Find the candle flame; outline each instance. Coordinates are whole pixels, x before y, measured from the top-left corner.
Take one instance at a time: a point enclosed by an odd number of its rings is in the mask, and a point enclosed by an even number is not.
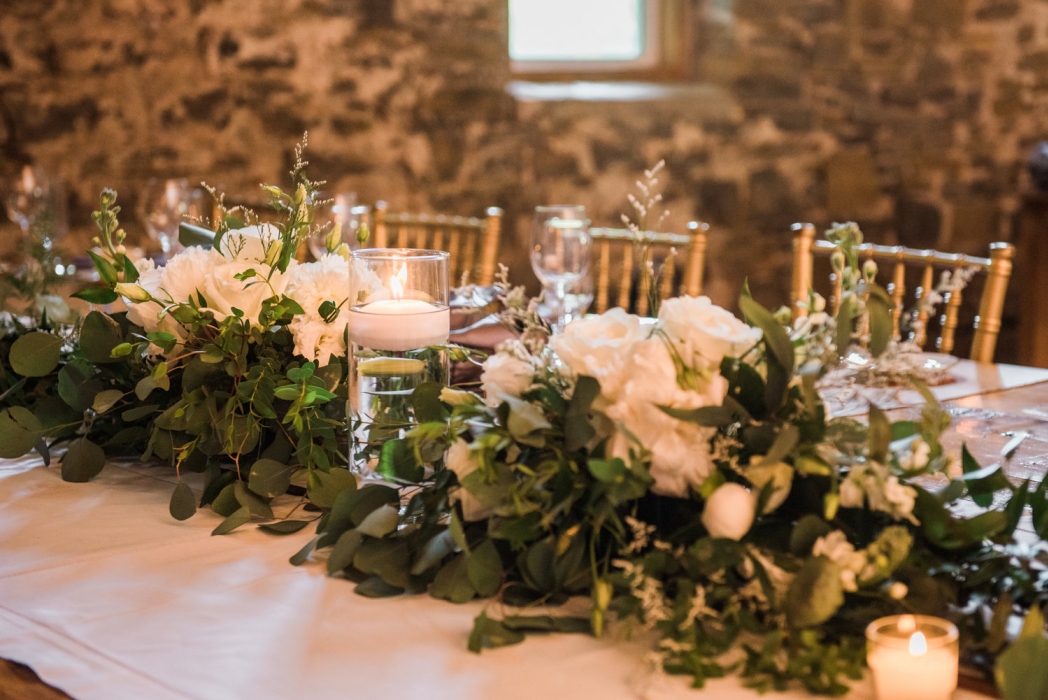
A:
[[[921,632],[916,632],[910,637],[909,644],[909,650],[911,655],[922,655],[926,653],[928,649],[925,635]]]
[[[390,280],[390,289],[394,299],[401,299],[404,292],[404,287],[407,280],[407,271],[406,266],[402,263],[397,273]]]

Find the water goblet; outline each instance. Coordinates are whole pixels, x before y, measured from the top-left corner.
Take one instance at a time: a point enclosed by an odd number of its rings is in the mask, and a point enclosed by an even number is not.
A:
[[[530,257],[533,270],[544,287],[551,291],[555,305],[555,331],[563,330],[566,320],[565,302],[568,289],[586,275],[590,266],[591,242],[584,207],[580,205],[548,205],[536,207],[531,236]]]
[[[203,192],[196,188],[191,187],[187,179],[169,179],[163,180],[151,179],[141,200],[140,215],[145,224],[149,236],[159,248],[159,252],[166,258],[184,249],[179,242],[179,226],[184,220],[202,217],[206,212]]]

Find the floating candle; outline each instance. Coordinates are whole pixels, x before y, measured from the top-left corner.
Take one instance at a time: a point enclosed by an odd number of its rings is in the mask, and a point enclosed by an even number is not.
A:
[[[353,343],[369,349],[402,352],[446,343],[450,332],[450,311],[448,307],[414,299],[387,299],[373,302],[350,311],[350,335]]]

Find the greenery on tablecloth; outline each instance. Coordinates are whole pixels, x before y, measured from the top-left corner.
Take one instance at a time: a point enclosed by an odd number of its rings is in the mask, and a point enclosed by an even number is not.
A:
[[[967,661],[996,668],[1001,688],[1014,700],[1043,697],[1048,556],[1043,547],[1018,544],[1013,536],[1027,505],[1040,538],[1048,536],[1048,483],[1012,485],[999,465],[982,467],[966,452],[952,460],[939,443],[950,417],[920,383],[927,402],[918,419],[894,421],[871,405],[868,423],[828,417],[814,382],[856,340],[876,355],[888,345],[887,297],[853,259],[857,228],[834,228],[830,237],[842,248],[837,271],[849,274],[840,313],[793,329],[746,294],[739,300],[747,324],[700,298],[665,299],[653,324],[617,310],[578,322],[553,339],[519,292],[507,294],[508,312],[524,333],[486,361],[481,394],[425,383],[410,397],[419,427],[383,446],[380,471],[410,488],[358,484],[346,469],[346,303],[368,278],[347,264],[334,234],[325,260],[303,265],[292,258],[305,236],[318,235],[316,184],[305,178],[299,158],[292,194],[266,187],[278,221],[260,225],[249,212],[229,210],[185,230],[214,248],[191,248],[164,268],[127,259],[114,191],[104,191],[95,218],[101,232],[92,256],[103,282],[78,296],[99,305],[125,297],[128,313],[92,312],[72,327],[10,319],[0,342],[0,458],[63,446],[62,477],[84,482],[101,471],[107,454],[136,453],[206,475],[202,498],[181,482],[172,495],[170,513],[183,520],[205,505],[225,517],[214,532],[222,535],[253,521],[275,534],[289,534],[311,524],[302,518],[272,522],[271,500],[292,491],[318,512],[315,537],[290,561],[298,566],[324,548],[328,572],[356,582],[356,592],[372,597],[422,592],[457,604],[483,597],[518,607],[512,615],[495,603],[478,617],[468,643],[473,651],[521,642],[528,633],[570,632],[603,635],[610,624],[654,631],[653,665],[703,682],[734,672],[756,689],[781,689],[796,682],[816,693],[840,695],[862,671],[864,626],[875,618],[898,612],[929,613],[956,621]],[[590,598],[590,614],[580,618],[527,608],[561,603],[574,595]],[[1027,614],[1024,636],[1008,644],[1007,622],[1015,614]],[[963,518],[952,508],[966,497],[985,510]],[[824,304],[813,294],[808,312],[820,315]]]

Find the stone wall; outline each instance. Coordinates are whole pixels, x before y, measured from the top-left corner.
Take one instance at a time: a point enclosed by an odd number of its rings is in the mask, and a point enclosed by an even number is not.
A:
[[[0,32],[0,166],[7,173],[32,160],[73,182],[73,216],[83,222],[99,187],[113,185],[131,203],[143,180],[180,174],[218,184],[239,199],[252,199],[257,182],[278,180],[289,166],[291,148],[304,128],[310,130],[311,173],[368,201],[387,199],[392,208],[478,214],[493,203],[506,209],[509,222],[504,254],[520,281],[531,279],[522,250],[532,206],[552,200],[585,202],[597,223],[615,224],[636,174],[663,157],[667,163],[666,193],[673,229],[696,217],[714,224],[708,292],[719,302],[731,304],[745,275],[758,296],[770,304],[785,301],[789,266],[789,225],[796,220],[857,220],[879,241],[984,253],[990,241],[1011,238],[1026,153],[1048,132],[1048,3],[1043,0],[690,0],[694,47],[690,80],[673,86],[589,90],[581,98],[510,83],[503,0],[5,0]]]

